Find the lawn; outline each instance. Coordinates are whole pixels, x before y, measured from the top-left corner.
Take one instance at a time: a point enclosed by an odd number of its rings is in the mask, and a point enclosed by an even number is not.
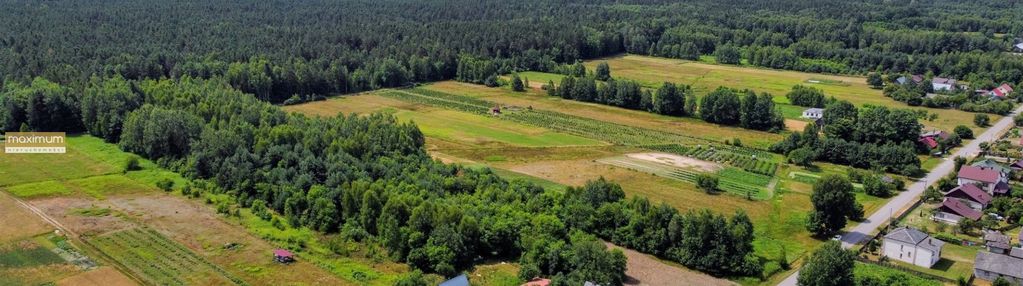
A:
[[[873,89],[867,85],[865,77],[832,75],[776,70],[754,67],[725,65],[634,55],[623,55],[588,61],[584,64],[592,71],[599,62],[608,62],[613,77],[636,80],[646,87],[657,88],[665,81],[691,85],[696,93],[701,96],[721,86],[743,89],[749,89],[759,92],[767,92],[773,95],[776,103],[782,104],[781,108],[786,118],[797,118],[802,107],[791,106],[785,96],[794,85],[804,85],[821,89],[827,96],[849,101],[859,106],[867,104],[923,110],[939,115],[935,121],[921,121],[925,126],[950,131],[957,125],[966,125],[972,128],[977,135],[985,129],[972,125],[973,113],[949,109],[934,109],[918,107],[910,107],[905,104],[884,96],[880,90]],[[1001,117],[992,115],[992,123]]]
[[[313,115],[332,116],[339,114],[382,112],[389,113],[402,121],[410,121],[416,123],[426,136],[464,143],[479,147],[492,147],[506,145],[533,147],[601,145],[605,143],[587,138],[553,131],[538,127],[511,122],[491,117],[426,106],[412,104],[371,94],[333,98],[326,101],[320,101],[291,106],[284,108],[290,111]]]
[[[61,154],[0,154],[0,187],[33,182],[71,179],[120,172],[120,159],[107,149],[112,149],[116,151],[116,145],[106,144],[100,139],[89,136],[67,136],[67,153]],[[116,154],[124,154],[117,150]],[[101,146],[107,147],[97,148]]]

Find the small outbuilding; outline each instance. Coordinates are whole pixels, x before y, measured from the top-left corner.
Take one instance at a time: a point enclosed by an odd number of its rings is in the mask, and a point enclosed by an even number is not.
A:
[[[276,249],[274,250],[273,251],[273,258],[275,262],[287,264],[287,263],[291,263],[295,261],[294,254],[289,251],[282,249]]]
[[[548,286],[551,284],[551,280],[546,278],[534,277],[535,278],[531,279],[525,283],[520,285],[521,286]]]
[[[821,119],[823,116],[824,109],[820,108],[809,108],[805,110],[804,110],[801,117],[805,118],[814,119]]]

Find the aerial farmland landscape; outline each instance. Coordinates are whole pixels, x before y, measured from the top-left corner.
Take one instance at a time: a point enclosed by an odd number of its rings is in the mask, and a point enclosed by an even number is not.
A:
[[[0,229],[0,285],[287,285],[510,286],[713,285],[854,286],[1023,285],[1023,6],[1015,1],[780,1],[577,1],[555,0],[500,1],[314,0],[280,1],[0,1]]]

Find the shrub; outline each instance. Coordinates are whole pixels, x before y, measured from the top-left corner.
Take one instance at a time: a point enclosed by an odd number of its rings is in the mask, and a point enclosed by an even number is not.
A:
[[[135,156],[130,156],[125,160],[123,168],[124,172],[134,171],[139,170],[141,170],[140,161],[139,162],[139,157]]]
[[[990,117],[986,114],[981,114],[979,113],[974,115],[974,122],[976,126],[982,127],[986,127],[989,125],[990,121]]]
[[[173,190],[174,185],[174,181],[169,179],[164,178],[156,182],[156,186],[160,189],[166,192],[171,192],[169,191]]]

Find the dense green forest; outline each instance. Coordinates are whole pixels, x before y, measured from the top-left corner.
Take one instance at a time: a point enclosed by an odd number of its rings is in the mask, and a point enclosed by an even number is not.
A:
[[[478,83],[495,74],[518,70],[550,71],[561,63],[625,52],[670,57],[691,58],[701,55],[722,55],[726,61],[735,61],[737,55],[757,66],[834,73],[901,72],[942,75],[967,80],[981,88],[1003,82],[1018,84],[1023,78],[1023,58],[1001,56],[1023,32],[1023,7],[1012,1],[719,1],[700,0],[683,3],[654,0],[616,1],[340,1],[318,0],[241,2],[233,1],[143,1],[4,1],[0,6],[0,77],[26,81],[38,76],[74,87],[83,87],[91,75],[120,75],[128,79],[192,76],[197,77],[225,76],[236,87],[270,101],[281,102],[298,94],[298,98],[454,78]]]

